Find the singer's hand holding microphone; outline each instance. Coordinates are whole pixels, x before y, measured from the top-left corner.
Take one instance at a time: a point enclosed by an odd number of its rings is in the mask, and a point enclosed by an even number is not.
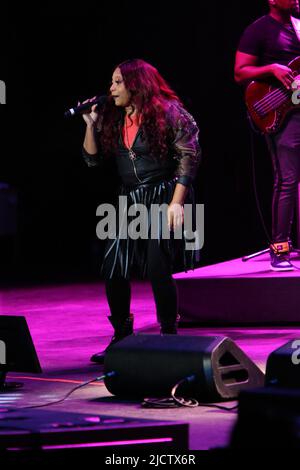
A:
[[[96,111],[99,101],[96,97],[89,99],[85,100],[81,105],[79,102],[76,109],[72,110],[71,115],[77,114],[81,114],[83,118],[86,123],[86,131],[84,140],[84,144],[83,144],[85,151],[91,155],[97,155],[98,149],[97,143],[95,139],[95,135],[94,131],[96,122],[98,118],[98,112]]]
[[[65,117],[69,118],[69,117],[82,114],[83,118],[87,125],[86,130],[83,146],[86,152],[91,155],[97,155],[98,149],[97,143],[95,138],[95,134],[94,130],[96,122],[98,118],[97,106],[103,106],[106,102],[108,96],[96,96],[93,98],[85,100],[82,104],[78,103],[77,107],[70,109],[64,113]]]
[[[82,116],[87,125],[87,127],[92,128],[93,128],[98,118],[98,112],[96,111],[98,104],[93,104],[90,109],[87,109],[87,111],[82,113]],[[86,100],[81,104],[86,104],[92,102],[96,99],[96,95],[95,97]],[[81,106],[80,102],[78,102],[78,106]]]
[[[95,97],[85,100],[82,104],[78,103],[77,107],[71,108],[64,113],[64,116],[67,118],[78,115],[82,114],[86,116],[89,115],[91,116],[91,119],[95,118],[95,114],[93,113],[97,113],[96,119],[98,117],[98,113],[96,111],[97,106],[102,106],[106,103],[107,97],[108,96],[95,96]],[[90,120],[87,122],[90,123]]]

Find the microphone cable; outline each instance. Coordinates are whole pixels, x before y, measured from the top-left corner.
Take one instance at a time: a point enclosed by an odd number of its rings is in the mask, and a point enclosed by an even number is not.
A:
[[[171,396],[166,398],[145,398],[141,404],[142,407],[147,408],[153,408],[157,409],[166,408],[172,408],[187,407],[194,408],[199,406],[216,408],[222,410],[228,411],[232,411],[238,408],[238,405],[229,408],[224,406],[208,403],[201,403],[194,398],[184,398],[176,395],[178,389],[182,384],[187,383],[191,383],[195,381],[196,377],[195,375],[191,375],[184,378],[175,384],[171,391]]]
[[[104,380],[105,378],[114,376],[117,374],[113,371],[105,374],[101,376],[97,377],[78,385],[67,393],[63,398],[50,402],[44,403],[44,404],[28,406],[17,408],[10,409],[7,411],[17,411],[27,409],[32,409],[45,407],[64,402],[67,398],[77,390],[86,386],[94,382],[96,382]]]
[[[250,150],[251,158],[252,178],[254,195],[257,209],[262,227],[269,245],[272,245],[272,241],[269,232],[266,225],[264,216],[262,210],[258,194],[257,186],[256,171],[255,163],[254,140],[254,134],[262,136],[264,135],[256,129],[248,112],[247,117],[249,122],[250,130],[249,135],[250,133]]]

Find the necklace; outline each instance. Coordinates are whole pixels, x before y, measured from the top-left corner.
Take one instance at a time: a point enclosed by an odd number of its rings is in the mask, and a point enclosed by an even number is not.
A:
[[[129,157],[132,162],[133,167],[135,175],[137,179],[141,184],[142,182],[142,180],[138,177],[136,168],[134,160],[136,159],[136,155],[132,148],[133,147],[129,145],[129,139],[127,122],[127,118],[125,118],[125,132],[127,141],[127,145]]]
[[[128,127],[130,127],[127,124],[127,117],[126,115],[125,122],[125,131],[127,142],[127,146],[129,154],[130,159],[133,160],[136,158],[136,155],[129,143]]]

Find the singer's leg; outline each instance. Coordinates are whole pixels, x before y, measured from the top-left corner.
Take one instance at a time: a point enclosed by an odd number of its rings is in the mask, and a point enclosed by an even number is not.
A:
[[[176,334],[177,330],[178,299],[176,283],[172,276],[171,264],[169,256],[163,252],[162,247],[158,242],[159,241],[151,238],[148,242],[147,262],[148,260],[148,277],[151,283],[157,311],[157,316],[161,326],[161,332],[164,333]]]
[[[102,352],[94,354],[91,358],[91,362],[103,363],[106,350],[113,344],[133,333],[133,315],[130,314],[131,290],[130,281],[116,273],[113,275],[115,263],[115,250],[110,251],[106,250],[107,255],[102,267],[102,274],[104,275],[107,300],[110,310],[110,316],[107,317],[113,327],[114,333],[112,338],[107,348]]]

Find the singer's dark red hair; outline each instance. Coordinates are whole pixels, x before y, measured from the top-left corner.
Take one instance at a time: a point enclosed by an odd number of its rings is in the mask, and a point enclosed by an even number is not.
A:
[[[132,59],[124,62],[115,67],[120,69],[126,89],[130,92],[132,101],[138,113],[142,118],[142,130],[149,144],[151,155],[158,157],[165,157],[168,151],[168,135],[166,117],[168,102],[173,101],[181,102],[178,97],[159,73],[155,67],[141,59]],[[125,112],[124,108],[117,107],[112,100],[108,100],[104,113],[103,125],[100,139],[103,151],[108,154],[117,148],[119,138],[120,128],[123,124]]]

